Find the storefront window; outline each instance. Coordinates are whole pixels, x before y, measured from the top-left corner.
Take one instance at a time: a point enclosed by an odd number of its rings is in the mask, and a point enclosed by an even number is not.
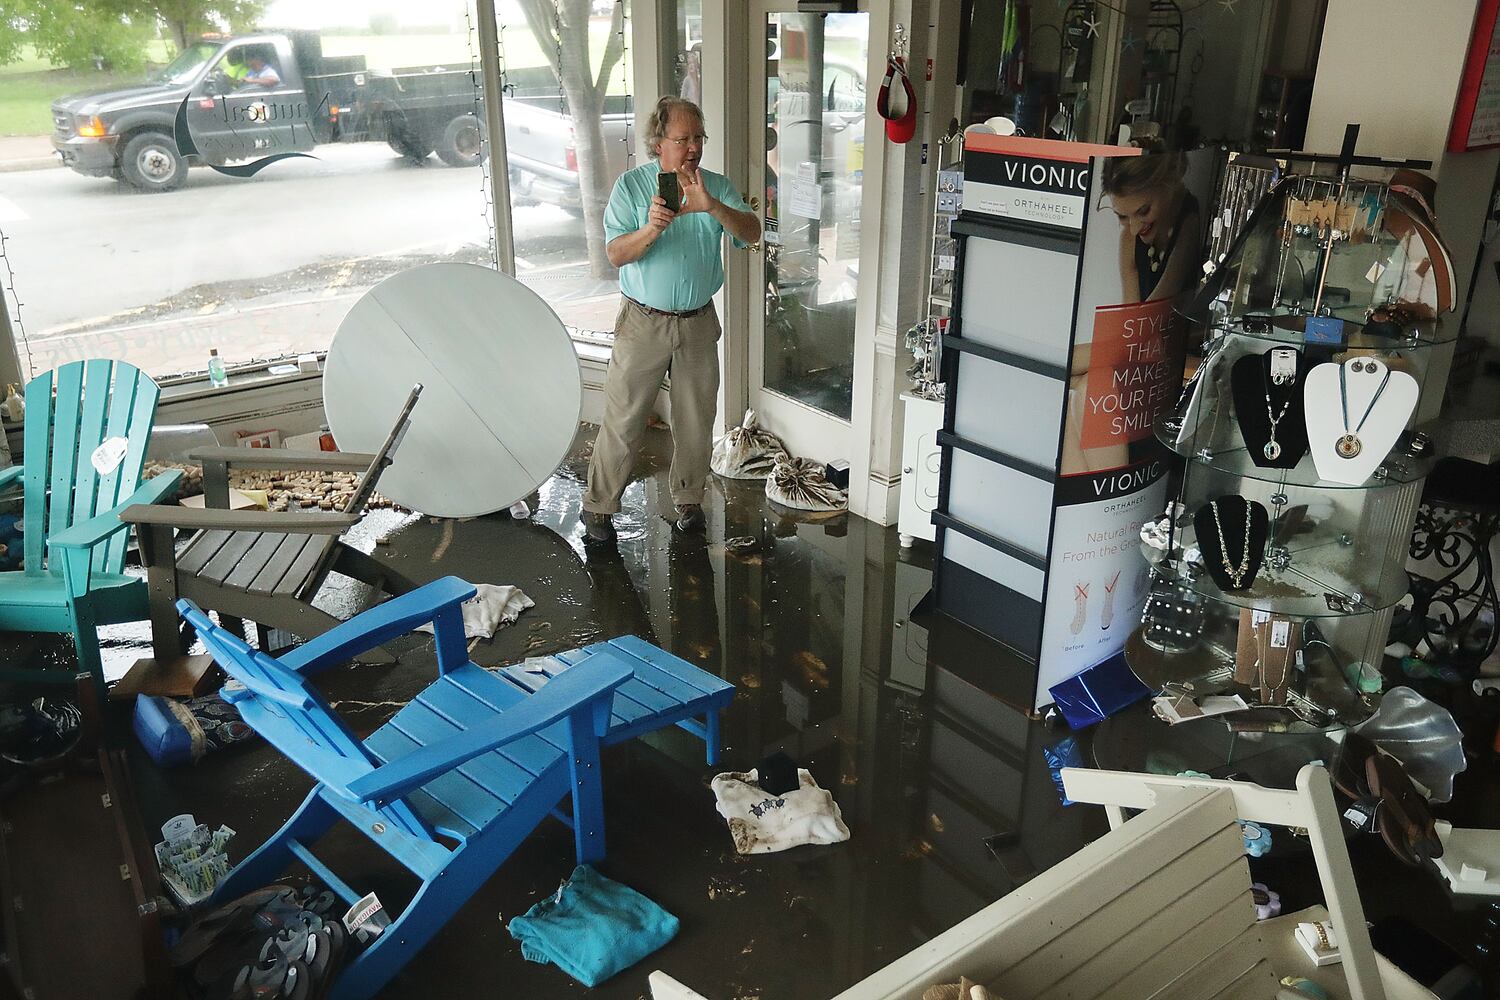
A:
[[[771,13],[766,21],[766,250],[764,261],[767,289],[763,347],[765,388],[843,420],[850,420],[860,241],[860,196],[864,168],[865,68],[868,49],[869,14]]]
[[[506,135],[517,277],[544,297],[568,326],[584,336],[610,333],[618,306],[618,279],[605,254],[603,211],[616,178],[633,164],[634,131],[628,5],[622,0],[501,0],[497,7],[505,98]]]
[[[349,307],[365,290],[389,275],[432,260],[489,262],[491,234],[479,144],[483,108],[472,7],[461,2],[366,14],[361,6],[271,1],[256,25],[219,25],[215,35],[177,39],[161,27],[115,19],[88,52],[24,43],[0,72],[0,135],[0,157],[12,159],[0,211],[25,323],[21,363],[37,372],[73,359],[104,356],[129,360],[156,376],[204,369],[211,348],[233,364],[326,349]]]
[[[677,94],[701,105],[703,101],[702,88],[702,67],[703,47],[702,16],[703,0],[677,0],[675,7],[676,36],[675,41],[674,83]]]

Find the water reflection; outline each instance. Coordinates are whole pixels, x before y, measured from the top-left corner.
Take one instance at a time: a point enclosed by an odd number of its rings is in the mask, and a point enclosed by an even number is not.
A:
[[[475,662],[495,666],[632,632],[733,683],[739,691],[723,720],[725,770],[745,770],[776,750],[790,754],[837,798],[853,836],[847,844],[740,858],[714,808],[701,743],[677,729],[616,748],[605,758],[609,856],[604,871],[654,897],[682,920],[683,934],[650,961],[708,996],[830,997],[1045,869],[1105,830],[1100,810],[1062,807],[1042,757],[1042,746],[1057,737],[990,692],[1002,662],[994,648],[962,627],[911,617],[931,578],[921,554],[900,554],[895,532],[852,517],[801,521],[767,504],[759,483],[713,482],[706,502],[708,537],[676,533],[660,515],[671,508],[665,469],[666,435],[650,432],[641,478],[626,495],[621,542],[600,552],[580,544],[577,508],[586,445],[541,491],[528,521],[499,516],[454,523],[411,517],[382,522],[385,542],[369,549],[417,580],[452,574],[483,582],[519,584],[538,605],[473,652]],[[388,992],[393,997],[464,996],[504,980],[519,997],[571,996],[577,987],[555,970],[525,963],[494,917],[524,911],[571,869],[571,834],[547,823]],[[148,827],[184,811],[239,830],[247,846],[268,834],[295,806],[304,781],[263,745],[164,773],[136,752],[134,765]],[[323,688],[359,732],[369,732],[432,678],[430,640],[410,640],[398,664],[332,671]],[[402,887],[351,834],[330,846],[329,862],[347,879],[401,897]],[[596,989],[599,997],[635,999],[645,990],[643,969]],[[335,589],[347,611],[361,606],[358,591]]]

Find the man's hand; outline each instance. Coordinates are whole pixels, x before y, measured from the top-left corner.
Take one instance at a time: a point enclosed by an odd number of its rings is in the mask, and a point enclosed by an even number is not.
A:
[[[681,213],[702,212],[711,213],[718,202],[707,191],[700,174],[696,171],[690,171],[683,167],[678,167],[677,173],[682,194]]]
[[[658,196],[653,198],[650,205],[646,222],[640,229],[615,238],[606,245],[606,254],[612,265],[617,268],[641,259],[661,236],[678,214],[668,208],[664,199]]]
[[[648,213],[648,220],[644,228],[650,232],[653,239],[660,236],[670,224],[677,214],[667,207],[665,200],[659,196],[653,198]]]
[[[683,195],[680,215],[692,212],[706,212],[718,221],[732,236],[746,244],[756,243],[761,237],[761,227],[759,218],[754,212],[731,209],[708,192],[699,171],[689,171],[685,168],[678,168],[679,182]]]

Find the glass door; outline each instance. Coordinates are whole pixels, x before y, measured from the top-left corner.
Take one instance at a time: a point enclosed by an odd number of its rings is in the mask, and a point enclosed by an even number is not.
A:
[[[761,200],[765,230],[760,267],[752,269],[758,286],[751,298],[750,398],[765,425],[783,437],[796,454],[826,460],[849,457],[864,155],[869,13],[797,13],[794,0],[758,0],[752,14],[750,149],[752,183]]]

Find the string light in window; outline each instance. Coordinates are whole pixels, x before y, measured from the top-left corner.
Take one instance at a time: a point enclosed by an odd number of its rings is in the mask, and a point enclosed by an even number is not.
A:
[[[481,212],[487,228],[489,256],[494,267],[500,269],[498,239],[495,222],[496,206],[494,202],[491,174],[490,140],[486,123],[482,77],[475,42],[475,26],[469,4],[465,3],[465,12],[467,31],[466,36],[470,57],[470,75],[474,96],[474,114],[480,138],[480,177],[483,206]],[[504,27],[499,25],[499,63],[502,88],[505,80],[504,44]]]
[[[15,287],[15,276],[9,253],[9,239],[4,231],[0,228],[0,263],[4,266],[3,285],[0,289],[0,307],[6,308],[14,334],[18,334],[25,351],[28,377],[34,377],[36,373],[33,357],[21,313],[23,304]],[[11,302],[15,306],[11,312]]]

